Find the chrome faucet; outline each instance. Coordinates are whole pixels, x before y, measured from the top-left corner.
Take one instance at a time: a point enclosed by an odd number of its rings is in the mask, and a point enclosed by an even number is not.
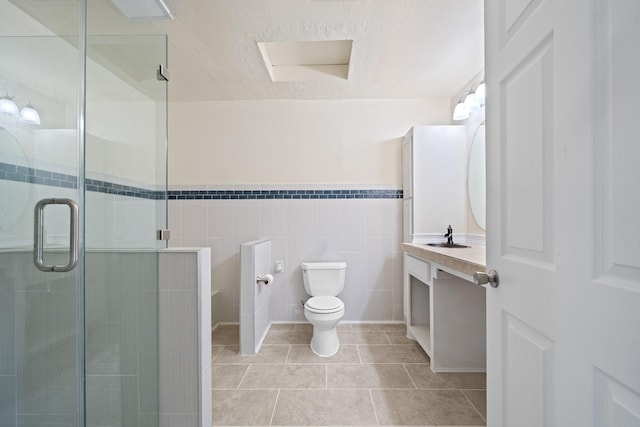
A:
[[[447,233],[443,236],[446,238],[447,238],[447,244],[453,244],[453,230],[450,224],[447,229]]]

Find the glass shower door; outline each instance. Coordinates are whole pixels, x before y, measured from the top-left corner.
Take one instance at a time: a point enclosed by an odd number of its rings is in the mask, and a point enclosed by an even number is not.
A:
[[[81,201],[78,164],[80,135],[78,129],[80,62],[77,13],[78,3],[70,0],[59,12],[66,13],[67,29],[58,28],[65,36],[57,36],[45,22],[39,21],[29,9],[22,9],[7,1],[0,6],[0,154],[0,426],[79,426],[83,419],[82,406],[79,399],[83,391],[81,350],[83,337],[82,315],[78,308],[82,304],[83,264],[81,245],[81,210],[76,208]]]

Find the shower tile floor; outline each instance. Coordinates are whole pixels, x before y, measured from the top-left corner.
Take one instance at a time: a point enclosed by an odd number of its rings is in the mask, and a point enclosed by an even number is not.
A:
[[[328,358],[317,357],[309,348],[313,328],[308,324],[273,324],[259,353],[251,356],[238,355],[239,325],[220,325],[212,332],[213,356],[212,380],[213,388],[213,425],[242,426],[396,426],[404,425],[423,426],[486,426],[486,374],[436,374],[431,371],[428,357],[417,344],[406,338],[406,326],[399,324],[339,324],[340,349],[335,356]]]

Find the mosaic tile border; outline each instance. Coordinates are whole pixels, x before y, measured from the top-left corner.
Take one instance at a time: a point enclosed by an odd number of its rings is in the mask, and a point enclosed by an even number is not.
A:
[[[158,191],[88,178],[85,181],[87,191],[154,200],[161,200],[166,197],[170,200],[250,200],[273,199],[400,199],[404,196],[402,190],[392,189],[343,189],[325,190],[321,189],[307,190],[184,190]],[[5,180],[73,189],[77,189],[77,180],[76,176],[0,162],[0,180]]]
[[[5,180],[60,187],[75,189],[77,188],[77,177],[72,175],[57,173],[45,170],[25,167],[13,164],[5,163],[0,162],[0,179]]]
[[[11,181],[44,185],[63,188],[77,189],[77,177],[73,175],[58,173],[41,169],[27,167],[6,163],[0,162],[0,180],[7,180]],[[147,199],[154,200],[160,200],[164,199],[166,195],[166,191],[156,191],[138,187],[118,184],[100,180],[88,179],[85,179],[86,189],[88,191]]]
[[[168,196],[168,200],[243,200],[266,199],[398,199],[402,198],[402,190],[182,190],[180,191],[169,191]]]
[[[145,189],[144,188],[118,184],[105,181],[91,179],[87,178],[85,181],[87,191],[99,192],[109,194],[133,197],[154,200],[161,200],[165,199],[167,192],[163,191],[157,191]]]

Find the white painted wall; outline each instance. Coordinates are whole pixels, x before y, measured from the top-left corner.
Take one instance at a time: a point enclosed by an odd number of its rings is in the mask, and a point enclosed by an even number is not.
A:
[[[305,184],[318,183],[341,184],[392,185],[401,189],[401,139],[411,126],[421,124],[445,124],[449,122],[449,99],[444,99],[416,100],[280,100],[171,103],[169,114],[169,183],[175,185],[286,183]]]
[[[156,185],[164,185],[164,178],[158,181],[158,172],[164,175],[165,161],[158,159],[158,153],[165,155],[165,129],[158,131],[159,121],[164,128],[164,114],[159,115],[156,102],[150,98],[129,102],[111,102],[87,100],[86,170],[86,177],[124,184],[131,182],[145,188],[156,189]],[[124,85],[121,80],[115,83]],[[129,87],[130,91],[135,92],[133,88]],[[136,93],[142,98],[142,94]]]

